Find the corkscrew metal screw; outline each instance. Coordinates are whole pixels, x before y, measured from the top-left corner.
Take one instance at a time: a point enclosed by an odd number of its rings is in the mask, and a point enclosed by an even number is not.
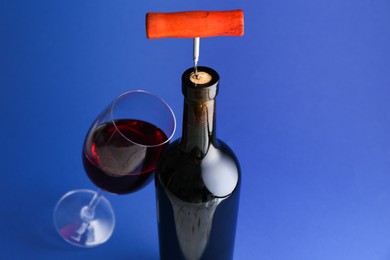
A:
[[[196,78],[198,75],[198,67],[200,43],[200,38],[203,37],[228,36],[242,36],[244,33],[244,16],[242,10],[233,10],[231,11],[192,11],[167,13],[155,12],[147,13],[146,18],[146,31],[148,39],[171,38],[193,38],[193,53],[194,71]]]
[[[198,74],[198,72],[197,68],[199,59],[200,43],[200,37],[195,37],[193,43],[193,53],[194,67],[194,71],[196,78]]]

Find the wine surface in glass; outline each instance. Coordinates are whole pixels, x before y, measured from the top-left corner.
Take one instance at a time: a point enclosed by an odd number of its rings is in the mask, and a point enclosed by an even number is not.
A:
[[[138,120],[116,120],[116,121],[98,126],[93,132],[89,133],[85,141],[82,155],[84,167],[88,176],[95,185],[106,191],[117,194],[124,194],[136,191],[140,189],[150,182],[157,163],[168,142],[162,145],[154,146],[153,145],[164,143],[168,138],[162,130],[150,123]]]

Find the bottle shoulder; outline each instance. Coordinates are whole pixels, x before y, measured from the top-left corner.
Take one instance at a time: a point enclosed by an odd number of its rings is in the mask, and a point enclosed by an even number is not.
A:
[[[178,159],[182,160],[185,158],[189,160],[193,160],[198,161],[201,163],[204,159],[214,155],[218,154],[224,158],[230,158],[239,166],[239,162],[233,150],[223,141],[219,139],[212,143],[210,143],[209,148],[207,152],[204,156],[199,155],[198,151],[185,152],[181,147],[180,143],[181,139],[177,139],[169,144],[163,156],[163,160],[165,161],[166,157]]]
[[[221,198],[226,197],[233,193],[238,187],[240,183],[240,167],[237,159],[232,150],[223,142],[219,140],[210,144],[207,153],[200,158],[196,150],[189,153],[184,152],[180,146],[180,140],[177,140],[169,145],[160,162],[156,170],[156,180],[168,190],[176,196],[186,201],[195,202],[204,202],[216,198]]]

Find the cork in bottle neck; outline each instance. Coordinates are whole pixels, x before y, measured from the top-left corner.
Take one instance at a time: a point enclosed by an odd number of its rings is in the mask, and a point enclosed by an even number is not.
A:
[[[210,68],[200,66],[197,73],[194,72],[193,68],[188,69],[183,73],[182,80],[182,92],[185,98],[193,102],[205,102],[211,100],[215,98],[218,92],[219,76],[217,72]]]

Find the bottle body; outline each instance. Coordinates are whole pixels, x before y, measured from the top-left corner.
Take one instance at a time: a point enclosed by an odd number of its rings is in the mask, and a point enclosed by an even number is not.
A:
[[[216,84],[201,89],[202,86],[197,86],[189,92],[184,91],[185,86],[183,82],[183,92],[185,95],[183,129],[183,137],[169,145],[156,170],[155,178],[160,250],[160,258],[172,260],[177,259],[195,260],[200,259],[225,260],[233,258],[234,243],[239,202],[240,182],[240,169],[238,161],[231,149],[224,143],[215,137],[215,108]],[[203,69],[208,71],[208,67]],[[199,94],[198,91],[204,92]]]

